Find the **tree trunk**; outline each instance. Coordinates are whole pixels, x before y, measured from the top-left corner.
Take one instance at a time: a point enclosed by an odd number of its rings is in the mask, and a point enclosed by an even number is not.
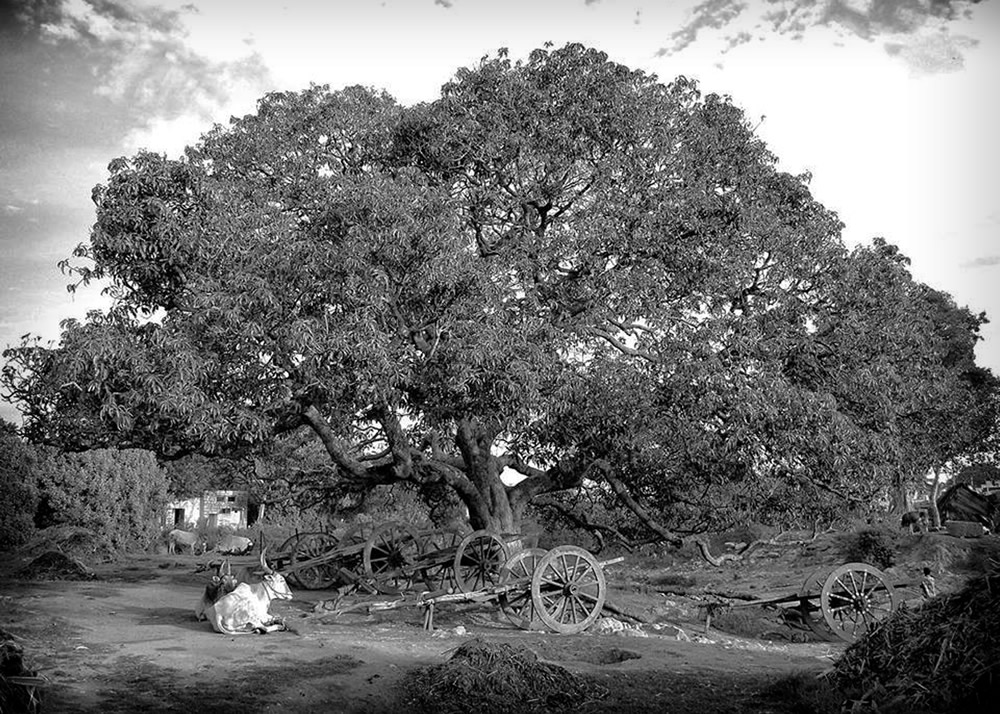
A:
[[[475,487],[476,497],[463,499],[469,509],[470,525],[475,529],[484,529],[494,533],[518,533],[520,524],[511,505],[508,491],[500,477],[504,465],[492,452],[494,434],[477,419],[466,418],[459,421],[455,439],[464,462],[466,475]]]
[[[941,482],[941,474],[939,468],[934,468],[933,471],[934,478],[930,486],[929,497],[929,512],[931,521],[930,528],[941,528],[941,518],[937,503]]]
[[[892,513],[899,514],[905,513],[912,510],[912,505],[908,496],[906,480],[901,474],[897,474],[892,477],[892,483],[891,502],[890,509]]]

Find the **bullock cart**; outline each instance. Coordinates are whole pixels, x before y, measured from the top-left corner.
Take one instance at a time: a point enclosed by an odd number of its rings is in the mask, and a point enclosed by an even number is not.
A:
[[[397,594],[420,587],[433,591],[451,588],[466,593],[499,584],[501,571],[510,554],[530,545],[538,539],[531,536],[501,536],[480,529],[467,534],[457,530],[439,530],[421,531],[408,524],[392,521],[373,526],[355,526],[339,537],[329,533],[316,532],[296,534],[284,542],[272,557],[293,584],[306,589],[325,589],[346,580],[364,590],[386,594]]]
[[[789,625],[809,630],[821,635],[823,623],[838,638],[849,643],[857,640],[897,610],[902,600],[898,590],[912,586],[916,583],[893,583],[886,573],[867,563],[851,562],[830,570],[825,567],[810,573],[796,593],[776,594],[735,602],[733,597],[715,593],[716,600],[706,604],[706,628],[710,626],[713,614],[727,609],[757,606],[781,608],[781,620]]]
[[[500,568],[494,583],[491,575],[479,589],[461,590],[454,586],[419,592],[412,601],[405,598],[387,602],[361,602],[337,609],[341,613],[354,610],[378,611],[408,607],[424,608],[424,628],[432,630],[436,606],[449,603],[496,603],[511,623],[523,629],[545,629],[562,634],[575,634],[583,631],[596,620],[604,609],[621,612],[607,603],[607,583],[603,567],[625,560],[621,557],[602,561],[584,549],[569,544],[547,551],[533,547],[521,549],[508,558]]]

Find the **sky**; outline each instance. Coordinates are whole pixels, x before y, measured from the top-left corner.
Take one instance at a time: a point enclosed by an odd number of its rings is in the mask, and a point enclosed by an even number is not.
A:
[[[86,239],[95,216],[90,192],[107,177],[110,160],[146,149],[175,157],[212,125],[252,112],[262,94],[327,84],[334,89],[359,84],[386,90],[404,105],[433,100],[455,72],[504,47],[516,60],[547,43],[579,42],[606,52],[611,59],[668,81],[680,75],[698,79],[702,91],[731,95],[788,172],[811,172],[814,197],[840,215],[849,246],[882,236],[909,257],[915,278],[950,293],[958,303],[992,318],[977,349],[977,361],[1000,375],[1000,95],[1000,0],[381,0],[0,0],[0,348],[17,345],[26,333],[58,341],[60,321],[107,305],[97,286],[69,293],[58,264]],[[0,397],[0,418],[19,421],[16,411]]]

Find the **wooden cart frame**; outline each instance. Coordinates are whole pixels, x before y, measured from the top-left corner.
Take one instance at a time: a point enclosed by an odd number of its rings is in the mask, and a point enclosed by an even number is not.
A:
[[[500,583],[500,571],[509,556],[536,541],[538,537],[515,535],[501,536],[482,530],[466,533],[456,530],[421,531],[408,524],[391,521],[380,524],[355,526],[339,537],[325,532],[299,533],[286,540],[270,558],[277,561],[277,567],[295,586],[307,589],[325,589],[347,580],[366,591],[387,594],[398,594],[421,586],[432,591],[450,588],[469,593]]]
[[[874,628],[898,609],[901,601],[897,588],[909,587],[913,583],[898,583],[894,585],[884,572],[867,563],[851,562],[832,569],[822,568],[809,575],[796,593],[737,602],[728,599],[706,605],[706,627],[710,626],[713,613],[721,609],[755,606],[789,606],[786,610],[795,612],[796,619],[817,634],[821,634],[819,620],[814,616],[819,612],[829,630],[841,640],[852,643]]]

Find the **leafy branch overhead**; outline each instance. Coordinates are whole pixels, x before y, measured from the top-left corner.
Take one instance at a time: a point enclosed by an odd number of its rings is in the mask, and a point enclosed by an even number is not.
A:
[[[811,197],[807,176],[787,175],[728,97],[701,94],[693,80],[667,82],[614,63],[597,50],[570,45],[513,62],[502,52],[456,74],[433,103],[404,108],[384,93],[357,87],[268,94],[253,114],[210,130],[177,161],[146,152],[111,162],[109,179],[94,191],[98,221],[67,267],[82,283],[104,279],[115,302],[110,312],[67,324],[57,350],[29,343],[8,352],[2,382],[22,407],[31,439],[81,449],[115,444],[152,448],[162,455],[266,453],[281,435],[306,429],[321,443],[331,463],[328,481],[357,490],[400,481],[452,488],[479,527],[514,531],[533,497],[587,485],[631,509],[663,537],[700,530],[748,512],[815,514],[864,498],[974,443],[989,417],[994,377],[974,364],[973,350],[983,318],[956,306],[949,297],[914,282],[892,245],[845,249],[838,217]]]

